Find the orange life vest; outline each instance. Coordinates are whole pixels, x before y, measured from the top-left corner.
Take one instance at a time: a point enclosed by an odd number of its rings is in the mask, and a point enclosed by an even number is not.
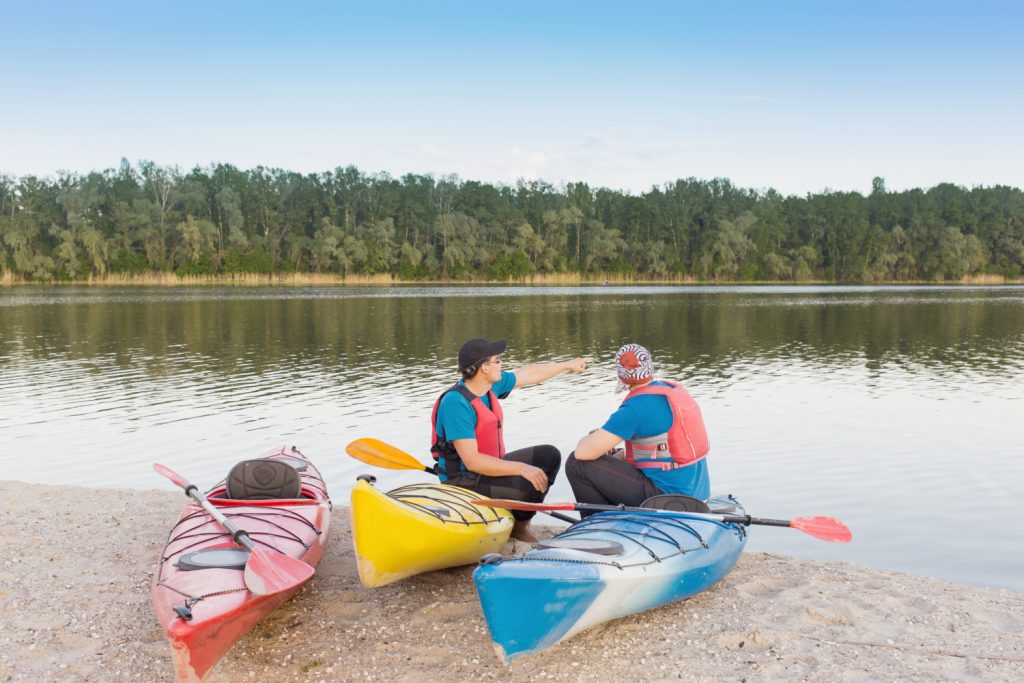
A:
[[[650,385],[630,392],[622,403],[643,395],[659,395],[667,398],[672,414],[673,420],[668,432],[650,437],[637,438],[625,441],[626,460],[639,468],[673,469],[690,465],[706,456],[711,446],[699,407],[681,384],[663,381],[666,386]]]

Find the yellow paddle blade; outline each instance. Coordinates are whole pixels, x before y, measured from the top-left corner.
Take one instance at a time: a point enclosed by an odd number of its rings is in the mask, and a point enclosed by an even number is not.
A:
[[[346,446],[346,452],[352,457],[364,463],[383,468],[400,470],[405,469],[432,471],[411,455],[391,445],[372,438],[360,438],[353,441]]]

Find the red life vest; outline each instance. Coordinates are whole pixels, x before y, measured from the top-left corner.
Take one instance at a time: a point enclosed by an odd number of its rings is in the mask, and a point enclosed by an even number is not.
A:
[[[503,438],[503,411],[496,395],[489,388],[488,393],[490,408],[478,397],[463,384],[457,383],[441,394],[434,404],[431,416],[431,449],[434,459],[439,461],[442,480],[450,476],[466,471],[452,442],[437,433],[437,414],[441,401],[448,392],[455,391],[462,395],[472,406],[476,414],[475,437],[479,453],[503,459],[506,453]]]
[[[650,437],[636,438],[625,442],[627,461],[639,468],[653,468],[667,470],[690,465],[706,456],[710,447],[709,440],[699,407],[682,385],[664,381],[665,386],[651,385],[630,392],[623,403],[638,396],[647,395],[666,396],[674,420],[668,432]]]

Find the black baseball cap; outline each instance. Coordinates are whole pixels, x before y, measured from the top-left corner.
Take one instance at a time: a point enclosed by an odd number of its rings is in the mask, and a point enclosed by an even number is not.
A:
[[[494,342],[490,342],[484,339],[473,339],[464,343],[459,352],[458,357],[458,365],[460,370],[467,369],[492,356],[501,354],[506,350],[507,344],[505,340],[499,340]]]

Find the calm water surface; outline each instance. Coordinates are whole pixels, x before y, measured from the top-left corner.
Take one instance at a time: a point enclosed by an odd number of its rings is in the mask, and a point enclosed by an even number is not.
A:
[[[509,339],[506,367],[591,354],[597,360],[587,373],[516,391],[505,403],[509,448],[547,441],[567,452],[615,408],[613,354],[618,345],[635,339],[651,348],[659,376],[683,381],[701,404],[713,443],[710,463],[713,493],[735,493],[755,516],[834,515],[849,523],[856,537],[848,547],[822,543],[795,531],[755,527],[749,548],[819,559],[849,560],[884,568],[1024,591],[1024,542],[1019,503],[1024,493],[1024,288],[597,287],[575,288],[472,287],[116,289],[112,288],[0,288],[0,479],[134,489],[173,488],[149,467],[158,460],[205,486],[223,477],[232,464],[283,443],[296,445],[316,460],[343,505],[356,475],[371,469],[344,456],[344,445],[354,437],[375,436],[426,459],[430,408],[440,390],[456,379],[455,356],[462,340],[477,336]],[[425,473],[375,471],[386,488],[425,479]],[[569,485],[560,477],[548,500],[572,499]]]

